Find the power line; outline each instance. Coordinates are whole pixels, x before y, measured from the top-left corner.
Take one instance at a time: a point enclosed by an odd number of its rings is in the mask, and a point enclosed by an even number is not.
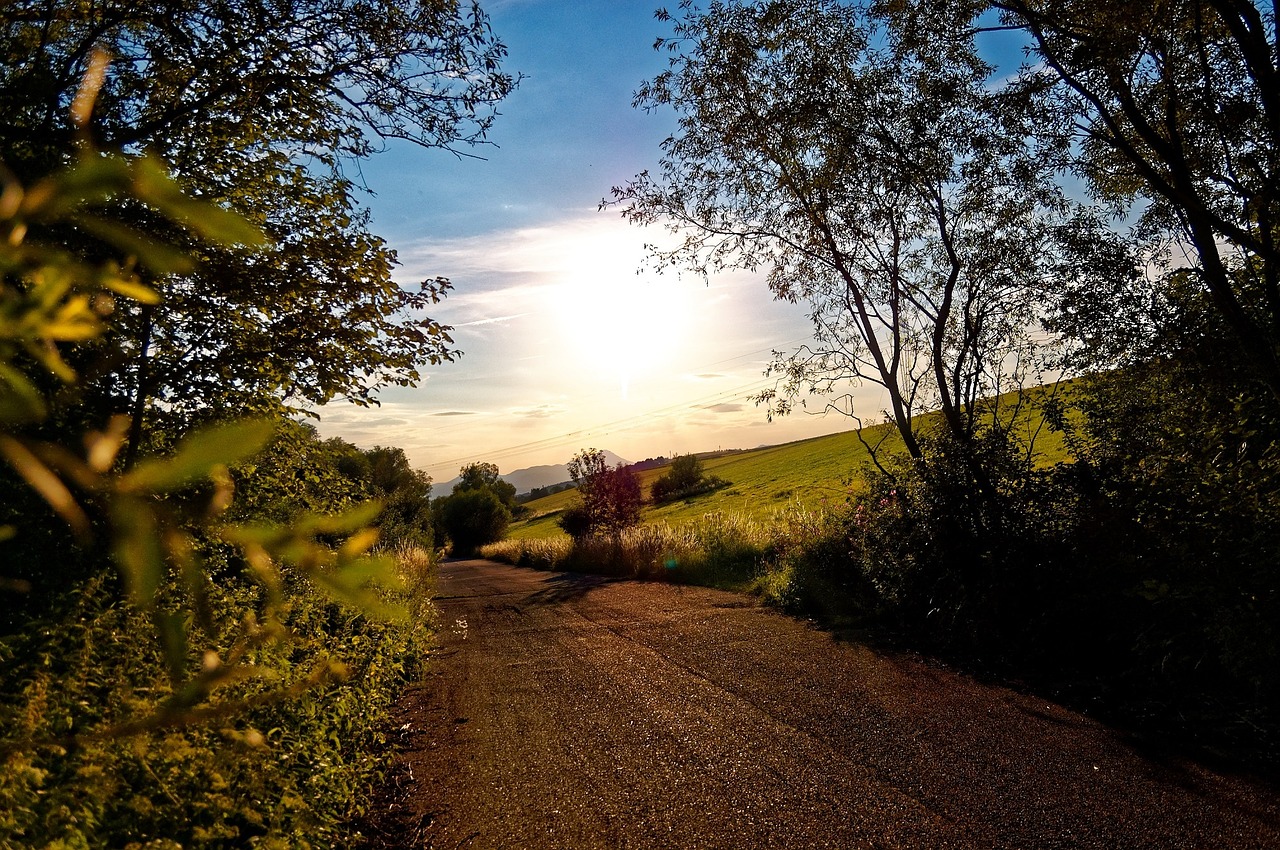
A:
[[[581,428],[571,432],[492,450],[479,455],[462,456],[429,464],[428,469],[475,461],[483,458],[491,461],[567,444],[586,437],[603,436],[618,430],[626,430],[644,422],[666,418],[676,413],[688,410],[707,407],[734,398],[744,398],[748,393],[761,391],[776,384],[773,378],[761,378],[750,383],[672,405],[647,411],[620,419]]]

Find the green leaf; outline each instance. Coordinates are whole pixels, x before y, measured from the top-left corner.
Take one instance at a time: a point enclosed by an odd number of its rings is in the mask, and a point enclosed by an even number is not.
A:
[[[263,232],[241,216],[214,204],[189,197],[172,178],[161,161],[154,157],[149,156],[132,163],[133,188],[137,196],[194,231],[203,239],[225,245],[236,244],[250,246],[266,244],[267,239]]]
[[[119,486],[124,492],[168,492],[182,488],[198,480],[208,477],[213,467],[220,465],[231,465],[260,451],[269,441],[275,430],[275,423],[270,420],[243,420],[200,430],[181,442],[172,457],[145,461],[120,479]]]
[[[158,304],[162,300],[160,295],[153,289],[128,278],[116,276],[106,278],[101,282],[109,290],[143,304]]]
[[[389,602],[378,592],[378,588],[394,589],[400,587],[403,583],[394,558],[383,556],[356,559],[331,570],[319,570],[312,573],[312,579],[337,601],[344,602],[358,608],[368,615],[395,622],[405,622],[409,616],[407,609],[402,606]]]
[[[164,650],[166,665],[172,682],[176,685],[184,679],[186,673],[188,652],[187,623],[185,615],[180,612],[163,611],[155,610],[152,618]]]
[[[312,515],[302,520],[300,524],[316,533],[333,534],[351,534],[362,530],[373,522],[383,510],[381,502],[370,500],[341,513],[332,515]]]
[[[163,577],[163,564],[157,521],[149,506],[140,499],[120,496],[111,504],[111,516],[114,529],[114,556],[125,577],[133,602],[140,607],[149,608],[154,606],[156,593]]]
[[[45,417],[47,410],[43,397],[38,390],[22,372],[6,363],[0,363],[0,422],[7,424],[27,423],[41,420]]]
[[[80,215],[73,218],[76,223],[105,241],[128,254],[135,256],[146,267],[159,274],[178,274],[190,271],[195,266],[192,258],[184,251],[149,238],[133,228],[96,216]]]

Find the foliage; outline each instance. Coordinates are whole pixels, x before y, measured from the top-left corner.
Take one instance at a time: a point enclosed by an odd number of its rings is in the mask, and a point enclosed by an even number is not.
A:
[[[382,386],[416,384],[420,364],[454,357],[447,329],[423,315],[451,288],[446,279],[427,280],[412,292],[391,279],[397,257],[369,228],[350,164],[396,139],[455,152],[484,140],[497,104],[517,82],[499,69],[506,50],[475,3],[361,3],[168,0],[158,3],[14,1],[0,19],[0,98],[6,120],[0,131],[0,160],[26,185],[62,168],[84,142],[128,158],[145,149],[166,161],[186,192],[247,217],[271,238],[267,246],[190,242],[182,231],[134,204],[122,203],[104,212],[99,226],[47,234],[83,256],[124,259],[134,251],[105,236],[108,229],[127,226],[158,242],[177,244],[192,260],[179,269],[148,264],[145,281],[161,297],[141,304],[122,300],[102,321],[108,327],[99,345],[80,344],[75,352],[85,389],[63,415],[98,424],[114,412],[130,415],[129,458],[164,449],[164,437],[221,410],[252,408],[281,399],[298,407],[341,398],[368,405]],[[86,77],[95,83],[96,97],[77,94]]]
[[[6,663],[0,677],[0,847],[146,846],[241,846],[288,847],[351,845],[356,838],[349,825],[366,807],[370,790],[385,771],[388,712],[397,692],[416,677],[430,635],[425,556],[402,552],[407,589],[398,600],[415,611],[412,625],[395,625],[340,607],[303,585],[292,587],[279,623],[293,636],[285,643],[264,634],[244,649],[243,661],[256,673],[223,682],[223,701],[242,705],[235,718],[223,717],[206,724],[159,727],[126,741],[112,731],[142,715],[159,713],[171,695],[162,654],[154,647],[128,638],[146,630],[143,613],[118,601],[105,578],[98,578],[72,599],[63,615],[0,643]],[[219,636],[230,640],[242,613],[268,602],[261,586],[231,577],[224,566],[209,598]],[[168,584],[164,593],[181,593],[179,585]],[[205,666],[230,659],[204,657]]]
[[[402,448],[376,446],[364,451],[352,447],[348,454],[348,463],[354,460],[371,495],[382,503],[383,510],[379,517],[380,539],[384,545],[392,546],[405,545],[428,549],[433,547],[433,523],[430,504],[431,480],[426,473],[412,468]]]
[[[524,512],[524,507],[517,504],[515,487],[501,478],[497,465],[485,462],[475,462],[463,467],[450,495],[434,501],[435,524],[440,535],[448,537],[452,543],[454,555],[468,554],[479,546],[499,540],[503,537],[513,516]]]
[[[1059,118],[1038,128],[1074,138],[1074,165],[1096,195],[1122,208],[1133,205],[1140,215],[1141,232],[1150,239],[1169,240],[1183,254],[1190,247],[1192,273],[1253,377],[1280,399],[1280,240],[1280,104],[1273,95],[1280,87],[1280,47],[1275,5],[1225,0],[1091,4],[997,0],[990,5],[1002,12],[1002,24],[1025,32],[1038,65],[1024,73],[1020,86],[1051,103]]]
[[[668,471],[654,480],[650,488],[650,499],[655,504],[662,504],[682,499],[687,499],[729,486],[729,482],[714,476],[707,477],[704,473],[701,460],[694,454],[673,457]]]
[[[289,526],[228,516],[234,482],[227,468],[247,459],[267,443],[276,427],[270,419],[252,419],[204,428],[177,442],[167,456],[149,457],[124,471],[115,463],[129,426],[122,416],[114,418],[103,431],[86,434],[83,458],[58,444],[27,436],[23,426],[38,425],[49,409],[43,387],[56,380],[74,388],[78,377],[61,354],[59,343],[91,340],[104,329],[99,314],[119,298],[154,303],[155,295],[134,273],[111,262],[89,263],[60,246],[29,238],[36,225],[73,225],[93,231],[147,263],[169,269],[182,266],[184,256],[133,231],[105,225],[96,211],[135,199],[215,240],[253,239],[255,231],[221,209],[185,197],[154,161],[87,154],[76,166],[26,188],[11,180],[5,185],[0,223],[8,237],[0,245],[2,323],[0,327],[0,451],[11,468],[76,532],[86,550],[98,539],[96,564],[108,551],[122,577],[129,603],[146,617],[170,681],[164,698],[135,706],[142,712],[98,734],[125,735],[233,712],[237,704],[223,701],[220,687],[256,672],[245,656],[263,643],[284,639],[285,586],[293,576],[304,578],[332,597],[387,615],[402,613],[377,593],[377,586],[398,583],[393,558],[368,556],[378,532],[367,527],[379,506],[368,505],[334,515],[301,514]],[[236,563],[262,585],[262,598],[227,630],[214,627],[210,558],[224,558],[228,549],[238,553]],[[7,528],[9,537],[40,532],[40,525],[25,521]],[[63,747],[73,741],[58,729]],[[200,649],[192,640],[212,641]]]
[[[453,492],[456,493],[468,490],[487,490],[494,493],[508,510],[514,514],[519,510],[516,498],[516,489],[514,485],[502,479],[497,466],[486,462],[477,462],[461,467],[459,481],[454,485]]]
[[[271,439],[261,451],[231,470],[236,497],[229,508],[229,515],[238,520],[254,519],[285,524],[306,513],[335,513],[351,509],[374,495],[368,486],[367,477],[351,469],[348,460],[353,454],[360,456],[358,449],[340,440],[321,440],[312,425],[284,417],[282,411]]]
[[[1225,321],[1192,278],[1170,278],[1185,285],[1166,292],[1179,318],[1161,329],[1162,354],[1085,381],[1079,401],[1086,415],[1079,424],[1064,423],[1082,461],[1078,487],[1086,498],[1090,534],[1088,558],[1130,577],[1136,592],[1150,603],[1148,629],[1136,651],[1158,656],[1169,677],[1223,678],[1215,684],[1220,691],[1245,692],[1256,698],[1280,701],[1280,681],[1272,672],[1280,667],[1280,636],[1273,625],[1280,614],[1280,589],[1273,572],[1275,553],[1280,550],[1280,406],[1252,376],[1252,368],[1221,347]]]
[[[997,431],[984,432],[977,447],[997,498],[979,497],[969,475],[970,446],[961,454],[934,436],[927,468],[904,463],[864,471],[869,490],[813,524],[796,523],[790,540],[782,539],[755,587],[766,599],[794,611],[853,623],[923,650],[1013,676],[1120,721],[1188,741],[1225,748],[1250,761],[1273,760],[1280,711],[1276,675],[1280,644],[1274,625],[1279,597],[1272,567],[1278,543],[1273,439],[1259,420],[1240,431],[1240,412],[1249,402],[1217,413],[1219,430],[1186,430],[1186,422],[1213,423],[1196,408],[1214,404],[1182,367],[1157,365],[1092,378],[1076,395],[1088,416],[1072,425],[1081,460],[1041,470],[1029,465],[1018,444]],[[1184,399],[1189,421],[1159,415],[1171,399]]]
[[[1090,280],[1098,271],[1078,261],[1085,245],[1104,234],[1099,217],[1070,203],[1045,165],[1055,161],[1026,142],[1029,100],[988,84],[991,68],[980,60],[972,43],[936,40],[921,46],[903,35],[906,22],[866,7],[822,0],[777,0],[757,3],[711,2],[705,9],[683,2],[672,38],[658,41],[673,52],[670,68],[641,88],[636,103],[648,109],[673,108],[680,130],[664,143],[660,169],[612,191],[626,218],[639,224],[663,221],[682,238],[673,249],[654,252],[655,262],[707,271],[764,268],[776,299],[808,304],[815,342],[775,363],[779,386],[759,396],[776,413],[785,413],[806,393],[828,394],[848,381],[870,382],[885,389],[890,417],[912,457],[925,461],[914,422],[922,411],[939,408],[946,426],[961,443],[974,437],[982,419],[977,402],[1020,386],[1038,363],[1033,331],[1052,293],[1075,277]],[[861,418],[847,394],[842,412]]]
[[[625,529],[638,524],[643,501],[638,474],[623,464],[610,468],[602,450],[588,449],[577,453],[567,466],[582,502],[576,511],[568,511],[562,518],[561,527],[576,539],[600,533],[617,539]]]
[[[437,501],[435,508],[444,531],[452,545],[452,554],[457,555],[471,554],[478,546],[501,539],[511,519],[511,513],[495,493],[486,489],[458,491],[445,498]]]
[[[592,516],[585,503],[579,502],[562,511],[556,523],[559,528],[575,540],[583,539],[589,536],[594,529]]]
[[[162,40],[135,16],[204,29],[198,34],[250,52],[259,49],[232,31],[262,18],[217,20],[228,8],[161,11],[109,4],[9,4],[0,35],[29,54],[0,70],[0,95],[14,117],[0,132],[6,164],[0,218],[0,451],[27,496],[5,501],[2,538],[17,538],[27,576],[42,571],[59,582],[55,608],[3,642],[2,840],[54,846],[261,842],[269,846],[298,846],[312,836],[329,843],[377,771],[369,751],[379,743],[385,707],[419,647],[404,626],[414,601],[393,555],[375,555],[377,503],[357,504],[370,489],[397,494],[418,487],[417,507],[426,506],[426,483],[395,449],[368,453],[369,481],[351,480],[337,464],[346,448],[322,443],[295,422],[278,426],[292,387],[264,347],[246,372],[204,368],[203,357],[221,358],[218,340],[201,334],[245,329],[272,307],[260,290],[234,288],[271,267],[295,287],[324,281],[325,258],[306,256],[306,234],[271,216],[283,210],[316,223],[321,235],[350,234],[341,192],[292,197],[283,189],[317,185],[324,161],[265,132],[287,107],[218,118],[223,97],[241,92],[240,79],[181,78],[186,48],[208,46],[200,37],[150,53]],[[411,318],[398,339],[343,361],[310,337],[293,373],[356,366],[338,382],[358,395],[392,379],[401,342],[413,349],[410,366],[439,345],[440,327]],[[385,339],[378,307],[359,302],[347,316],[341,303],[324,298],[303,308],[352,331],[344,345]],[[91,61],[65,132],[11,133],[42,117],[53,123],[64,95],[50,68],[78,77]],[[189,360],[191,381],[176,395],[158,394],[159,360],[176,352]],[[186,188],[136,147],[161,130],[173,157],[189,169]],[[70,43],[114,39],[136,64],[110,71],[102,53],[56,55]],[[77,573],[60,575],[56,532],[49,509],[76,534]],[[357,237],[333,249],[371,255],[369,268],[352,273],[362,292],[390,258]],[[247,153],[196,119],[243,121]],[[135,123],[147,132],[109,141],[130,150],[100,155],[91,140]],[[236,753],[269,741],[280,742],[275,760]],[[334,685],[358,665],[364,687],[353,694]],[[263,230],[273,235],[276,266],[262,265]],[[292,20],[278,35],[295,38],[314,22]],[[167,426],[142,436],[139,426],[147,412]],[[299,447],[322,462],[317,472],[289,450]],[[257,415],[227,423],[221,406]],[[154,79],[183,84],[138,95]],[[394,295],[394,310],[427,302]],[[9,579],[3,590],[26,591],[30,581]],[[246,209],[259,228],[222,205]],[[238,504],[232,498],[237,484],[250,498]],[[85,28],[77,16],[106,15]],[[301,53],[332,59],[310,44]],[[44,112],[26,96],[47,97]],[[171,113],[166,103],[194,97]]]

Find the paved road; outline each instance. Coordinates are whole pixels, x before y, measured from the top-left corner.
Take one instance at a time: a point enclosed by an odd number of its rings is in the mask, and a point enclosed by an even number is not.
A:
[[[428,678],[402,705],[408,749],[403,758],[399,846],[459,848],[1280,848],[1280,792],[1188,765],[1149,762],[1095,722],[1057,706],[906,658],[882,655],[755,606],[745,597],[705,589],[618,581],[509,568],[478,560],[444,564],[437,589],[443,641]]]

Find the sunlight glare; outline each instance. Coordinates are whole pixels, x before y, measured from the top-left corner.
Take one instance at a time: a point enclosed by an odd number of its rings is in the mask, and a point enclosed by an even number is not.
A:
[[[660,374],[665,370],[675,370],[687,358],[691,300],[687,291],[692,284],[672,276],[634,273],[637,264],[630,252],[610,252],[607,242],[595,250],[584,252],[572,273],[563,281],[555,308],[563,330],[565,346],[570,357],[608,380],[617,382],[625,401],[632,381]]]

